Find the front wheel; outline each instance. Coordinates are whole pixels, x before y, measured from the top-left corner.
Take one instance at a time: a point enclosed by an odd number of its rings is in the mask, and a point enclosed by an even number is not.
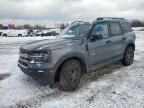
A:
[[[3,34],[3,37],[7,37],[7,34]]]
[[[128,46],[126,49],[125,54],[124,52],[124,56],[122,60],[122,64],[125,66],[128,66],[132,64],[134,59],[134,47],[132,46]]]
[[[59,88],[62,90],[67,91],[71,91],[75,90],[78,86],[80,81],[81,75],[81,69],[82,71],[81,67],[80,62],[74,59],[72,59],[67,61],[62,65],[60,73],[60,80],[58,84],[59,84]]]

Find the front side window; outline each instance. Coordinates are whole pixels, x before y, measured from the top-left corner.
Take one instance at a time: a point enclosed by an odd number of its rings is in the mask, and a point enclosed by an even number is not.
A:
[[[99,22],[97,23],[96,23],[91,33],[91,35],[101,34],[103,37],[108,37],[109,35],[108,28],[108,24],[105,22]]]
[[[110,24],[111,33],[113,36],[120,35],[122,34],[122,31],[119,23],[115,22],[113,22],[111,23]]]

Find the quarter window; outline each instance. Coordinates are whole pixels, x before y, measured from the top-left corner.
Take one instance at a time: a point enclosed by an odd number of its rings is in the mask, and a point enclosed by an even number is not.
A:
[[[117,35],[121,35],[122,33],[122,31],[119,23],[117,23],[113,22],[115,23],[110,23],[111,34],[115,36]]]
[[[130,22],[122,22],[121,24],[123,29],[125,33],[131,32],[132,31],[131,26],[129,23]]]

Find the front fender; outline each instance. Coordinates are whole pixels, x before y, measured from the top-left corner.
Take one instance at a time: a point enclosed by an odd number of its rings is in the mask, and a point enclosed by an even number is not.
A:
[[[56,63],[54,67],[57,69],[58,69],[61,64],[65,61],[71,58],[77,58],[83,62],[85,66],[86,71],[89,71],[89,64],[88,66],[89,62],[88,58],[84,55],[80,53],[72,52],[73,53],[68,53],[60,57],[60,58]]]

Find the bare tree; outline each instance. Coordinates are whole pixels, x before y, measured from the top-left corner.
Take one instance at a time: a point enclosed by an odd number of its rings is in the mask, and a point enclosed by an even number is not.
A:
[[[66,28],[69,24],[67,23],[61,23],[60,25],[60,29],[62,29],[62,30]]]
[[[138,20],[139,19],[135,19],[131,21],[131,26],[134,27],[142,27],[143,26],[142,21]]]

